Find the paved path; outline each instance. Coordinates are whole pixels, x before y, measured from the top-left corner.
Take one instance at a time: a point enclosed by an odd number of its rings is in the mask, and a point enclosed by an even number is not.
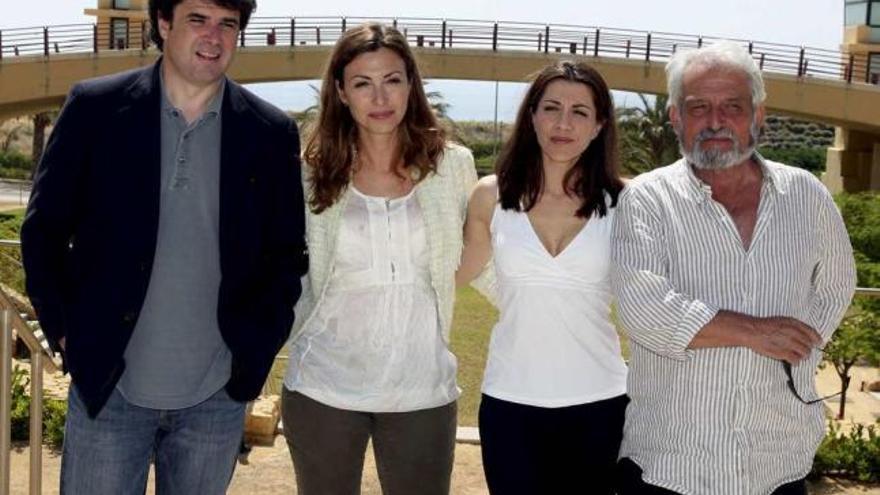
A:
[[[30,184],[25,182],[13,182],[0,179],[0,205],[3,209],[23,207],[27,204],[30,192]]]

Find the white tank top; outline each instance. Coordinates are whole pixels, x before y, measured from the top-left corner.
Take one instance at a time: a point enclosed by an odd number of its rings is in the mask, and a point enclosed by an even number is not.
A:
[[[497,280],[500,315],[492,333],[482,389],[483,393],[502,400],[541,407],[563,407],[611,398],[625,393],[627,367],[621,357],[619,339],[610,318],[612,295],[610,284],[610,240],[614,208],[601,218],[595,214],[561,253],[553,258],[543,246],[525,213],[502,209],[500,205],[496,205],[490,227]]]

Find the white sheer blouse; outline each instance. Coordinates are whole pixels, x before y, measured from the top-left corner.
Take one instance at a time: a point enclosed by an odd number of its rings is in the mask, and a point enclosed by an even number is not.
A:
[[[342,216],[335,263],[326,295],[298,339],[290,347],[290,364],[285,381],[286,388],[336,408],[370,412],[403,412],[445,405],[457,399],[459,392],[455,380],[456,360],[445,344],[439,324],[436,294],[431,287],[429,269],[429,246],[421,208],[413,191],[405,197],[390,199],[368,196],[351,187],[350,197]]]

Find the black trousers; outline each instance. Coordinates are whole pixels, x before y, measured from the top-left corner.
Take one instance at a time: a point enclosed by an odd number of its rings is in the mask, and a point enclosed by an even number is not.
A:
[[[622,458],[618,465],[618,486],[617,491],[618,495],[678,495],[677,492],[645,483],[642,479],[642,470],[637,464],[628,458]],[[773,493],[773,495],[807,495],[805,479],[801,479],[779,486]]]
[[[575,406],[556,408],[535,407],[500,400],[484,394],[480,405],[479,418],[483,465],[489,490],[492,495],[506,495],[556,493],[574,494],[585,493],[600,495],[613,493],[615,467],[621,441],[625,409],[629,399],[625,395],[605,400]]]

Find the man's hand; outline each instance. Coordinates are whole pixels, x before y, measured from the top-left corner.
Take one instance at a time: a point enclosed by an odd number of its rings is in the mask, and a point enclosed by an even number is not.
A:
[[[765,318],[754,318],[747,334],[745,343],[747,347],[762,355],[795,364],[809,356],[813,349],[821,344],[821,337],[814,329],[796,319],[787,317],[769,317]]]

